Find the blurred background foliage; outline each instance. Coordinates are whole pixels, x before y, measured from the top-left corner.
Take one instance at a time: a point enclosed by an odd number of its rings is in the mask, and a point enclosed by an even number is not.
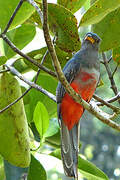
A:
[[[120,62],[120,1],[116,0],[96,0],[98,1],[92,0],[57,0],[55,5],[52,0],[52,3],[48,4],[48,17],[51,37],[56,36],[55,47],[58,58],[62,67],[72,56],[72,54],[80,49],[82,39],[87,32],[92,31],[98,34],[102,40],[100,47],[100,53],[105,50],[108,60],[113,54],[113,58],[110,62],[109,65],[113,73],[113,71]],[[24,180],[28,171],[28,180],[39,180],[60,180],[62,179],[67,180],[69,179],[63,175],[63,171],[61,168],[60,152],[55,149],[60,148],[60,129],[57,121],[56,104],[46,96],[34,89],[32,89],[23,99],[29,128],[31,152],[32,152],[31,161],[29,168],[25,168],[17,167],[4,159],[4,157],[0,156],[0,180]],[[79,156],[79,163],[80,179],[86,178],[92,180],[108,179],[107,175],[110,180],[120,180],[120,133],[103,124],[86,111],[81,121],[81,148],[80,153],[85,157]],[[25,2],[15,18],[7,34],[9,38],[18,48],[23,50],[29,56],[40,63],[47,49],[45,43],[41,40],[43,35],[40,28],[42,28],[40,19],[33,7],[26,2]],[[15,54],[10,48],[1,38],[0,41],[0,71],[3,67],[2,65],[8,61],[10,62],[14,60],[14,67],[27,78],[33,81],[35,79],[36,71],[39,69],[23,58]],[[3,31],[19,0],[13,0],[13,2],[0,0],[0,29]],[[108,76],[105,67],[101,62],[101,77],[102,85],[97,88],[96,94],[104,99],[110,98],[114,96]],[[57,84],[57,79],[41,71],[36,83],[55,95]],[[43,65],[54,71],[54,70],[49,52]],[[119,92],[120,90],[119,82],[120,80],[120,68],[119,67],[114,75],[114,79]],[[19,81],[23,93],[28,87],[23,82]],[[110,113],[112,111],[106,107],[102,107],[103,110]],[[120,125],[120,117],[119,116],[114,120]],[[41,7],[41,0],[36,0],[37,4]],[[27,49],[22,49],[31,42]],[[102,172],[93,165],[95,165],[103,171]],[[9,151],[9,149],[4,148],[4,151]],[[119,106],[119,103],[115,102],[114,104]],[[2,146],[4,142],[0,142],[0,146]],[[31,41],[36,38],[37,37],[36,41]],[[102,62],[102,58],[100,54],[100,59]],[[48,153],[52,153],[48,157]]]

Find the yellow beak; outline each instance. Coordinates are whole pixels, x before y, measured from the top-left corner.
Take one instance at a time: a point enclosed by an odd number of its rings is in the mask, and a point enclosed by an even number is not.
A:
[[[88,36],[84,39],[89,41],[93,44],[95,41],[95,39],[91,38],[93,37]]]

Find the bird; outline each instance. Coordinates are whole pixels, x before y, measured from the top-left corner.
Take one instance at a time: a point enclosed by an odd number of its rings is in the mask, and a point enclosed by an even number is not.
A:
[[[79,151],[80,129],[80,119],[84,112],[84,110],[83,106],[73,100],[73,99],[66,91],[61,82],[58,82],[58,85],[56,89],[57,110],[58,120],[60,125],[61,137],[61,157],[63,164],[64,171],[66,176],[68,176],[74,179],[74,180],[78,180],[78,155]],[[88,32],[83,39],[81,46],[81,49],[76,53],[73,56],[66,64],[63,69],[63,72],[66,78],[70,85],[85,101],[89,103],[95,91],[100,78],[100,70],[99,51],[99,47],[101,39],[98,35],[92,32]]]

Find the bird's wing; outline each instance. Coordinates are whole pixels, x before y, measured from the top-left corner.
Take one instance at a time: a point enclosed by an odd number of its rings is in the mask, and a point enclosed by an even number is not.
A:
[[[74,56],[65,66],[63,70],[63,72],[68,82],[70,83],[72,82],[79,71],[80,69],[80,64],[79,59],[75,59]],[[61,103],[61,101],[63,97],[64,96],[66,91],[65,90],[65,89],[59,81],[56,91],[56,95],[57,103]]]

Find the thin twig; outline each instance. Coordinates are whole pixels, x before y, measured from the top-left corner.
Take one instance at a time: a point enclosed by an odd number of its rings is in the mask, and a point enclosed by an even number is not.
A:
[[[117,95],[107,100],[106,101],[110,103],[114,102],[120,99],[120,91]]]
[[[119,64],[118,63],[112,74],[112,78],[114,76],[118,68]]]
[[[100,102],[104,105],[105,105],[110,108],[115,112],[120,113],[120,108],[113,105],[104,100],[98,96],[94,94],[93,97],[95,99]],[[100,105],[98,103],[95,104]]]
[[[26,95],[30,90],[31,89],[29,89],[25,91],[21,96],[11,103],[1,110],[0,109],[0,114],[7,110],[8,109],[16,103]]]
[[[26,55],[15,46],[8,38],[8,37],[5,36],[7,35],[1,34],[0,36],[13,50],[15,52],[21,56],[25,58],[30,62],[44,71],[49,74],[53,76],[54,77],[56,77],[56,73],[47,68],[39,63],[33,59]]]
[[[41,21],[42,25],[43,23],[43,15],[40,9],[37,5],[35,1],[33,0],[27,0],[28,2],[29,3],[35,8],[40,17]]]
[[[107,117],[109,118],[105,117],[107,118],[102,117],[100,118],[96,116],[100,121],[109,126],[112,127],[112,128],[117,130],[120,131],[120,125],[115,122],[112,120],[110,119],[113,119],[118,116],[117,115],[115,112],[112,116],[113,116],[113,118],[111,117],[112,118]],[[91,104],[93,109],[94,109],[98,112],[100,113],[101,109],[98,108],[98,107],[94,101],[91,101],[90,104]],[[104,116],[105,115],[106,117],[106,113],[104,114],[103,110],[102,112],[102,116]]]
[[[105,54],[103,51],[102,55],[104,62],[105,67],[110,81],[111,85],[111,87],[115,95],[119,94],[118,93],[118,90],[113,77],[112,74],[110,67],[109,67],[107,59]],[[120,101],[119,102],[120,104]]]
[[[46,95],[55,102],[56,102],[56,97],[51,93],[47,91],[40,86],[36,84],[35,83],[30,81],[27,79],[13,67],[8,65],[9,64],[5,64],[5,67],[11,71],[11,73],[13,73],[15,75],[20,79],[33,88],[34,88],[39,91]]]
[[[8,72],[10,70],[6,69],[5,70],[1,70],[0,73]]]
[[[112,103],[116,101],[120,100],[120,91],[117,95],[109,99],[106,99],[105,102]],[[101,102],[96,102],[96,105],[101,106],[105,105]],[[94,95],[93,96],[94,98]]]
[[[7,25],[6,26],[6,27],[2,34],[6,34],[7,31],[12,23],[14,18],[15,18],[16,14],[22,5],[24,1],[25,0],[20,0],[20,1],[17,6],[13,13],[13,14],[10,19]]]
[[[108,58],[108,63],[112,60],[112,56],[110,56],[109,60]]]

